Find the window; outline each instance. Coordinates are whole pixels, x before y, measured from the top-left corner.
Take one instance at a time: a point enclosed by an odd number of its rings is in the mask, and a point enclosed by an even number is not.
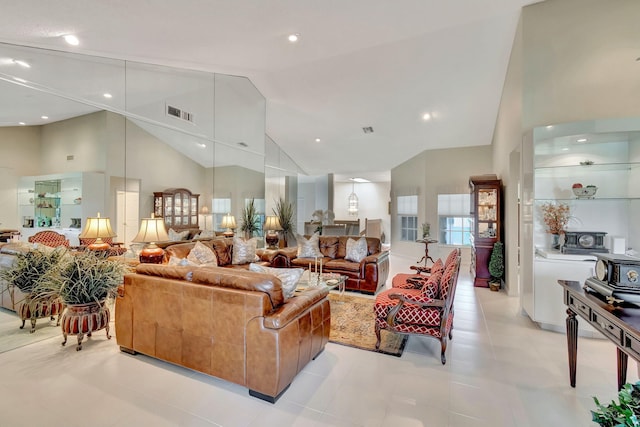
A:
[[[230,213],[231,207],[231,198],[213,198],[213,207],[212,211],[214,231],[226,231],[226,228],[221,227],[221,223],[224,216]]]
[[[401,236],[401,241],[415,241],[418,237],[418,220],[417,216],[418,212],[418,198],[417,194],[412,196],[397,196],[397,205],[398,215],[400,220]]]
[[[470,213],[470,195],[466,193],[464,194],[438,194],[439,243],[451,245],[470,245],[470,241],[473,223]]]

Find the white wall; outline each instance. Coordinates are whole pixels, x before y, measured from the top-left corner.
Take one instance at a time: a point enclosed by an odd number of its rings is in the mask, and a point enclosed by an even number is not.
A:
[[[336,219],[345,220],[353,220],[360,219],[360,231],[364,230],[365,222],[365,218],[374,219],[382,219],[383,225],[383,229],[386,239],[386,243],[390,241],[391,226],[390,222],[389,207],[391,184],[390,182],[382,182],[356,183],[354,187],[359,200],[359,211],[357,216],[349,216],[347,211],[348,207],[348,197],[352,191],[352,184],[343,182],[334,182],[334,211]]]
[[[438,226],[437,205],[437,194],[469,193],[468,181],[470,176],[493,173],[491,145],[473,147],[425,151],[391,170],[391,249],[393,253],[419,259],[424,253],[424,245],[400,240],[400,228],[397,214],[396,197],[417,194],[418,198],[418,226],[425,222],[430,223],[432,228],[431,236],[435,235]],[[452,248],[439,244],[429,246],[430,254],[434,259],[438,257],[445,257]],[[463,262],[468,262],[469,251],[465,249]]]

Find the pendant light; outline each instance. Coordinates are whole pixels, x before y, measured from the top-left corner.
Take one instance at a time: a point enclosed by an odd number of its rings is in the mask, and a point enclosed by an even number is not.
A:
[[[355,180],[351,177],[352,183],[352,192],[348,197],[348,215],[353,216],[358,216],[359,201],[357,196],[355,192]]]

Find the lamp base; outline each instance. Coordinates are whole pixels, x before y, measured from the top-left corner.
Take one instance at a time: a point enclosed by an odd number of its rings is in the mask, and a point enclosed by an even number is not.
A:
[[[268,246],[268,249],[277,249],[278,247],[279,238],[277,234],[273,233],[275,234],[267,234],[265,237],[265,241]]]
[[[232,238],[234,236],[234,232],[232,231],[225,231],[224,233],[223,231],[223,236],[227,238]]]
[[[103,242],[97,242],[97,241],[87,246],[88,249],[92,251],[106,251],[110,249],[110,244]]]
[[[164,250],[154,245],[151,247],[146,247],[140,252],[139,257],[140,263],[148,263],[161,264],[164,259]]]

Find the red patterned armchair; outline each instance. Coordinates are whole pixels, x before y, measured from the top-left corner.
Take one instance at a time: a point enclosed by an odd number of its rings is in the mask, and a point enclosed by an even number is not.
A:
[[[400,273],[395,275],[392,279],[392,288],[415,289],[420,289],[428,279],[430,275],[438,271],[442,271],[455,261],[458,256],[460,256],[460,249],[454,249],[448,255],[444,263],[438,258],[430,268],[423,268],[421,273]],[[422,274],[424,273],[431,273],[429,274]]]
[[[377,295],[374,307],[375,319],[375,330],[377,338],[376,348],[379,348],[382,330],[403,334],[415,334],[438,339],[441,344],[441,359],[442,365],[446,363],[445,353],[448,339],[452,339],[452,333],[454,312],[453,305],[460,263],[460,253],[458,249],[456,258],[442,271],[434,271],[423,284],[421,288],[416,289],[396,288],[389,289]]]
[[[63,235],[53,231],[46,230],[38,232],[28,238],[28,242],[33,243],[37,243],[42,244],[46,246],[53,247],[58,247],[60,246],[69,247],[69,240]]]

